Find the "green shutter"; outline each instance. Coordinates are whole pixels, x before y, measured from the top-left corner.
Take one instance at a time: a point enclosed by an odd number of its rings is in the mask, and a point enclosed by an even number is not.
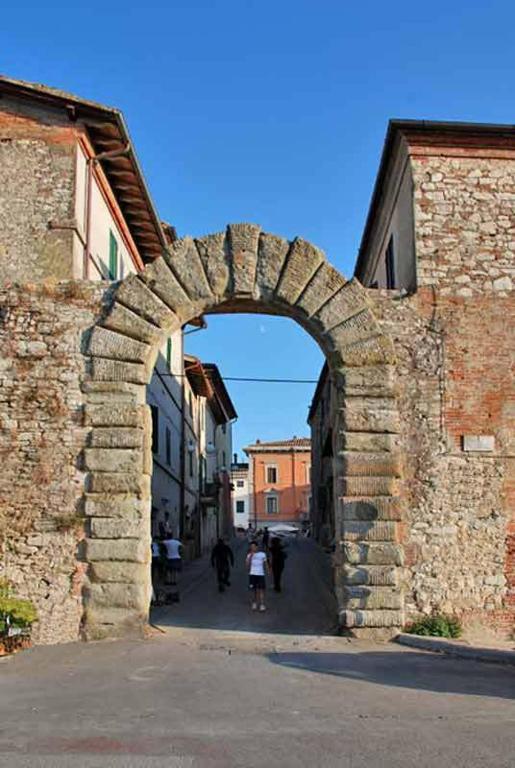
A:
[[[168,337],[167,341],[166,352],[166,361],[169,369],[171,369],[172,357],[172,339]]]
[[[109,276],[111,280],[116,280],[118,276],[118,244],[116,239],[112,231],[110,231],[109,246]]]

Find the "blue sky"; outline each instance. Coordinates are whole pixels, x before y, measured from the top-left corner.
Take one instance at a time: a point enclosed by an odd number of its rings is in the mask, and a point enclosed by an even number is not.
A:
[[[123,109],[157,209],[182,234],[204,234],[222,229],[228,221],[253,221],[270,231],[289,237],[299,234],[323,248],[334,265],[351,275],[389,118],[396,117],[514,123],[514,45],[515,6],[509,1],[360,2],[341,0],[218,0],[135,4],[92,0],[86,4],[41,2],[3,5],[0,35],[0,70],[6,74],[56,86]],[[207,331],[190,336],[189,351],[217,363],[226,375],[316,378],[323,360],[313,341],[289,320],[257,317],[211,317]],[[251,440],[308,433],[305,419],[312,390],[309,386],[262,385],[254,387],[230,384],[240,419],[235,431],[237,448]]]

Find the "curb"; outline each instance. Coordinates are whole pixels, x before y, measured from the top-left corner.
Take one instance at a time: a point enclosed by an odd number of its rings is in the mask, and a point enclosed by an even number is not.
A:
[[[396,643],[437,653],[443,653],[454,656],[478,661],[512,665],[515,665],[515,651],[465,645],[444,639],[403,633],[399,633],[394,639]]]

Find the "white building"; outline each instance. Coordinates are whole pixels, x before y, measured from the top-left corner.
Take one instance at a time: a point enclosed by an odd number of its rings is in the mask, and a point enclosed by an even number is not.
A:
[[[235,529],[247,529],[249,524],[253,520],[252,511],[252,496],[249,472],[249,464],[246,462],[238,462],[236,453],[231,468],[232,498],[233,525]]]

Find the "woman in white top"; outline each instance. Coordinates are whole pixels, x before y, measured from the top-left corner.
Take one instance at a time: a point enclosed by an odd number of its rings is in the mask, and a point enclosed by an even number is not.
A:
[[[267,573],[267,555],[262,551],[260,551],[256,542],[250,543],[250,550],[247,556],[246,562],[249,573],[249,587],[253,592],[252,610],[257,610],[259,605],[259,611],[265,611],[266,607],[264,603],[265,585],[265,576]]]

